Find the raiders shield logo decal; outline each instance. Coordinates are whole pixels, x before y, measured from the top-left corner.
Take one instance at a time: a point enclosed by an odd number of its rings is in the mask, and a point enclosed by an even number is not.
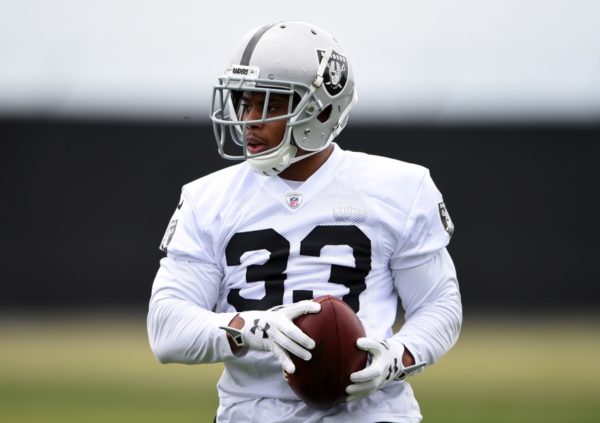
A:
[[[178,204],[176,209],[170,221],[161,243],[160,248],[163,252],[167,252],[169,244],[172,240],[176,230],[179,218],[181,212],[180,211],[184,202],[183,198]]]
[[[332,96],[339,94],[346,85],[348,74],[348,69],[347,58],[333,50],[324,73],[323,78],[326,90]],[[320,63],[326,50],[317,50],[318,62]]]
[[[174,235],[177,226],[178,220],[176,219],[172,219],[169,224],[167,230],[164,235],[159,249],[166,253],[168,249],[168,246],[170,243]]]
[[[452,221],[444,203],[445,202],[439,202],[438,205],[440,217],[443,226],[445,230],[448,234],[451,237],[454,231],[454,225]]]

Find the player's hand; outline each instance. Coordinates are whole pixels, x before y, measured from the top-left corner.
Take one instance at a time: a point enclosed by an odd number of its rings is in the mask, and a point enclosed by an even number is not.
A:
[[[239,330],[229,327],[221,327],[231,335],[236,345],[257,350],[273,352],[281,364],[285,372],[291,374],[295,373],[295,367],[288,354],[291,353],[304,360],[310,360],[311,354],[308,350],[315,348],[315,342],[293,323],[293,319],[305,314],[320,312],[321,304],[311,300],[304,300],[299,302],[282,306],[278,306],[265,311],[249,311],[238,314],[244,321],[244,326]]]
[[[391,344],[385,341],[380,341],[370,338],[359,338],[356,343],[359,348],[370,353],[371,363],[364,369],[351,374],[350,379],[352,383],[345,389],[349,395],[346,401],[351,401],[368,396],[373,392],[383,387],[391,381],[396,380],[402,380],[427,364],[423,362],[406,367],[402,365],[402,359],[405,349],[402,344]]]

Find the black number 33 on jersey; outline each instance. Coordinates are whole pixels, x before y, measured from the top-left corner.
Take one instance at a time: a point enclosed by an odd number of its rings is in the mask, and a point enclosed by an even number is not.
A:
[[[240,295],[240,289],[231,289],[226,300],[239,312],[250,310],[265,310],[283,303],[285,274],[290,253],[290,241],[273,229],[263,229],[254,231],[236,233],[230,240],[225,249],[227,266],[236,266],[241,264],[241,258],[244,253],[263,249],[269,251],[270,257],[264,264],[248,266],[246,270],[246,283],[265,281],[265,296],[261,299],[246,299]],[[333,245],[346,245],[351,247],[355,262],[355,267],[351,267],[332,264],[328,282],[346,286],[350,290],[342,299],[357,313],[359,309],[359,296],[366,288],[365,280],[371,269],[371,241],[356,225],[329,226],[322,225],[314,228],[300,243],[300,254],[306,256],[319,257],[324,246]],[[313,297],[313,290],[294,290],[292,297],[294,302]]]

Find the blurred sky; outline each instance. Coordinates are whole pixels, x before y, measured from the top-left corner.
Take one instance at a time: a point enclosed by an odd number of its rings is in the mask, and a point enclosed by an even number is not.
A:
[[[353,64],[360,96],[354,115],[361,118],[403,121],[448,122],[479,120],[488,121],[571,121],[581,123],[600,121],[600,0],[453,0],[389,1],[373,0],[361,2],[309,0],[297,2],[268,0],[207,2],[195,0],[0,0],[0,116],[88,117],[131,118],[145,117],[206,122],[211,88],[227,62],[234,45],[247,30],[270,21],[290,19],[311,21],[335,35],[343,44]]]

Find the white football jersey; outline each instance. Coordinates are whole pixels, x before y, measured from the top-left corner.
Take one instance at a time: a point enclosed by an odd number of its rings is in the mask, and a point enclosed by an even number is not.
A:
[[[251,351],[241,358],[234,358],[227,349],[225,334],[217,326],[227,324],[235,313],[247,310],[263,310],[279,305],[328,294],[342,299],[353,308],[362,322],[368,337],[386,339],[392,336],[400,289],[395,285],[393,273],[423,265],[445,249],[454,228],[442,199],[426,168],[387,158],[347,151],[335,145],[334,151],[324,165],[306,181],[301,183],[256,174],[244,163],[218,171],[184,186],[180,202],[160,246],[167,253],[152,290],[157,302],[162,288],[172,297],[192,303],[209,312],[202,313],[203,339],[195,332],[183,347],[185,354],[176,361],[193,362],[225,361],[225,370],[218,385],[222,408],[259,398],[272,398],[277,401],[298,400],[283,378],[281,366],[270,352]],[[382,412],[382,418],[399,415],[420,419],[419,409],[409,385],[405,382],[397,382],[363,400],[341,405],[356,414],[358,409]],[[148,319],[155,321],[149,335],[155,344],[166,343],[166,333],[175,336],[167,327],[174,322],[157,317],[165,312],[157,311]],[[439,353],[429,357],[414,346],[416,359],[434,361]],[[303,403],[297,402],[294,414],[300,415]],[[402,299],[405,309],[415,299]]]

